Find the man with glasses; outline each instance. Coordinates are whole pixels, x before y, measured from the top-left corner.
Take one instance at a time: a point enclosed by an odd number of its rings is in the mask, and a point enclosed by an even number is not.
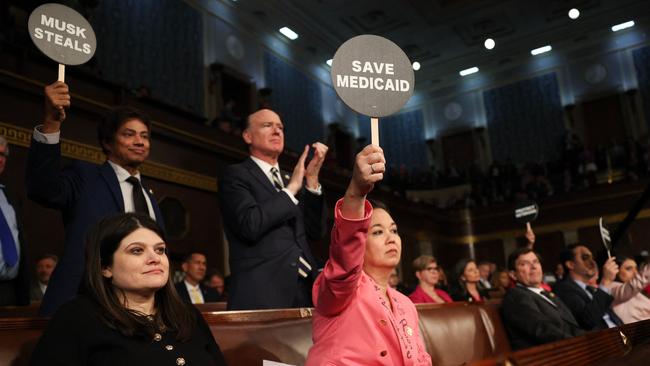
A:
[[[543,271],[539,255],[530,248],[519,248],[512,253],[508,259],[509,276],[516,282],[516,286],[508,290],[502,302],[501,310],[505,327],[513,349],[517,350],[576,336],[583,333],[577,321],[567,306],[556,296],[551,292],[546,291],[542,286]]]
[[[589,284],[591,279],[596,275],[598,268],[590,250],[582,245],[576,244],[565,248],[559,257],[564,267],[565,279],[555,285],[554,290],[569,308],[580,325],[585,330],[595,330],[611,328],[622,325],[621,321],[611,309],[611,305],[614,299],[610,294],[610,287],[615,279],[618,272],[618,266],[615,261],[615,257],[608,258],[602,269],[601,283],[596,287]]]

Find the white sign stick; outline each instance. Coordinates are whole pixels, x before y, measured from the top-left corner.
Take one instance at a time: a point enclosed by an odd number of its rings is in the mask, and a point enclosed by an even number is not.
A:
[[[59,64],[58,67],[58,79],[56,80],[60,81],[65,82],[65,65],[63,64]]]
[[[379,133],[378,118],[371,118],[371,144],[374,145],[379,146]]]
[[[599,220],[599,225],[601,237],[603,241],[603,243],[607,251],[608,257],[609,258],[611,258],[610,245],[611,247],[611,240],[609,231],[603,224],[603,219],[601,216]]]

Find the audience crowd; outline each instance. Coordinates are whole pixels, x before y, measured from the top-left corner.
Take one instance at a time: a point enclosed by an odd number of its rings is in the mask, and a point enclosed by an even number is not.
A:
[[[45,88],[45,122],[35,128],[28,161],[27,187],[30,197],[44,206],[59,209],[66,220],[66,249],[61,259],[48,253],[38,259],[31,286],[26,287],[22,278],[25,267],[19,212],[9,191],[0,188],[0,244],[0,289],[4,305],[20,305],[26,288],[33,302],[41,302],[41,314],[53,316],[34,353],[33,364],[49,364],[52,360],[83,365],[90,359],[129,364],[138,360],[165,360],[170,356],[159,347],[148,347],[145,353],[133,352],[153,340],[184,353],[174,360],[180,365],[191,359],[198,364],[226,364],[220,350],[195,305],[211,302],[226,302],[230,310],[251,310],[313,306],[313,346],[307,358],[308,366],[353,359],[358,365],[371,363],[377,353],[373,345],[383,342],[381,357],[389,356],[395,363],[432,364],[419,333],[417,303],[483,302],[502,298],[501,316],[513,349],[525,348],[650,318],[650,268],[647,257],[611,257],[600,267],[587,246],[575,243],[564,248],[557,261],[544,272],[539,254],[534,249],[535,236],[530,227],[526,234],[528,244],[511,252],[505,269],[485,260],[462,258],[446,273],[433,255],[423,255],[412,261],[417,286],[403,285],[397,270],[401,257],[402,244],[396,224],[386,206],[365,198],[384,178],[386,163],[381,147],[369,145],[356,155],[348,190],[335,207],[329,258],[322,267],[312,254],[309,243],[324,236],[325,208],[319,176],[329,148],[318,142],[305,146],[292,172],[282,172],[277,161],[284,150],[284,126],[279,115],[267,108],[254,113],[241,123],[242,135],[250,154],[244,162],[227,167],[221,174],[219,196],[230,253],[230,276],[226,278],[216,270],[208,270],[207,255],[196,250],[186,254],[177,277],[170,268],[162,217],[152,193],[142,186],[139,168],[149,155],[151,127],[147,116],[135,110],[116,107],[98,127],[99,143],[108,159],[101,167],[76,163],[66,168],[61,167],[60,129],[71,103],[67,85],[59,81]],[[624,169],[629,180],[648,174],[650,161],[641,146],[629,142],[625,148],[615,143],[592,156],[573,135],[567,141],[561,170],[542,164],[530,164],[518,170],[511,164],[494,164],[485,175],[474,172],[467,176],[480,193],[472,199],[482,205],[525,197],[540,200],[556,193],[591,187],[602,163],[610,169]],[[0,139],[0,175],[9,154],[7,140]],[[371,319],[386,318],[384,327],[378,330]],[[405,168],[396,170],[402,179],[409,176]],[[397,181],[389,175],[387,179],[389,186]],[[563,180],[553,175],[562,170]]]

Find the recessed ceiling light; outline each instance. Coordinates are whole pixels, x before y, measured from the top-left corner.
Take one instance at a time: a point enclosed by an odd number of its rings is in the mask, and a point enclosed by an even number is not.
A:
[[[291,40],[294,40],[298,38],[298,34],[289,28],[288,27],[284,27],[279,30],[280,34],[281,33],[285,36]]]
[[[487,38],[484,43],[484,47],[489,50],[493,49],[495,46],[495,41],[491,38]]]
[[[541,47],[531,50],[530,52],[533,56],[548,52],[552,50],[552,48],[550,45],[546,45],[546,46]]]
[[[627,22],[615,25],[611,27],[611,30],[614,32],[633,27],[635,24],[635,22],[633,21],[627,21]]]
[[[419,70],[421,66],[419,62],[415,61],[416,62],[413,62],[412,66],[413,70],[417,71]]]
[[[466,76],[475,73],[479,71],[479,68],[477,67],[472,67],[467,69],[466,69],[459,72],[460,76]]]
[[[326,62],[327,65],[331,67],[332,65],[333,60],[332,59],[328,59]]]
[[[578,18],[580,16],[580,12],[578,9],[574,8],[572,8],[568,13],[569,18],[574,20]]]

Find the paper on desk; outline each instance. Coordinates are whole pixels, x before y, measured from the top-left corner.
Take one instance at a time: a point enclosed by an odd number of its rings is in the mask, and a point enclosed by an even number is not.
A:
[[[296,365],[291,365],[283,363],[272,361],[267,360],[263,360],[263,362],[262,366],[294,366]]]

